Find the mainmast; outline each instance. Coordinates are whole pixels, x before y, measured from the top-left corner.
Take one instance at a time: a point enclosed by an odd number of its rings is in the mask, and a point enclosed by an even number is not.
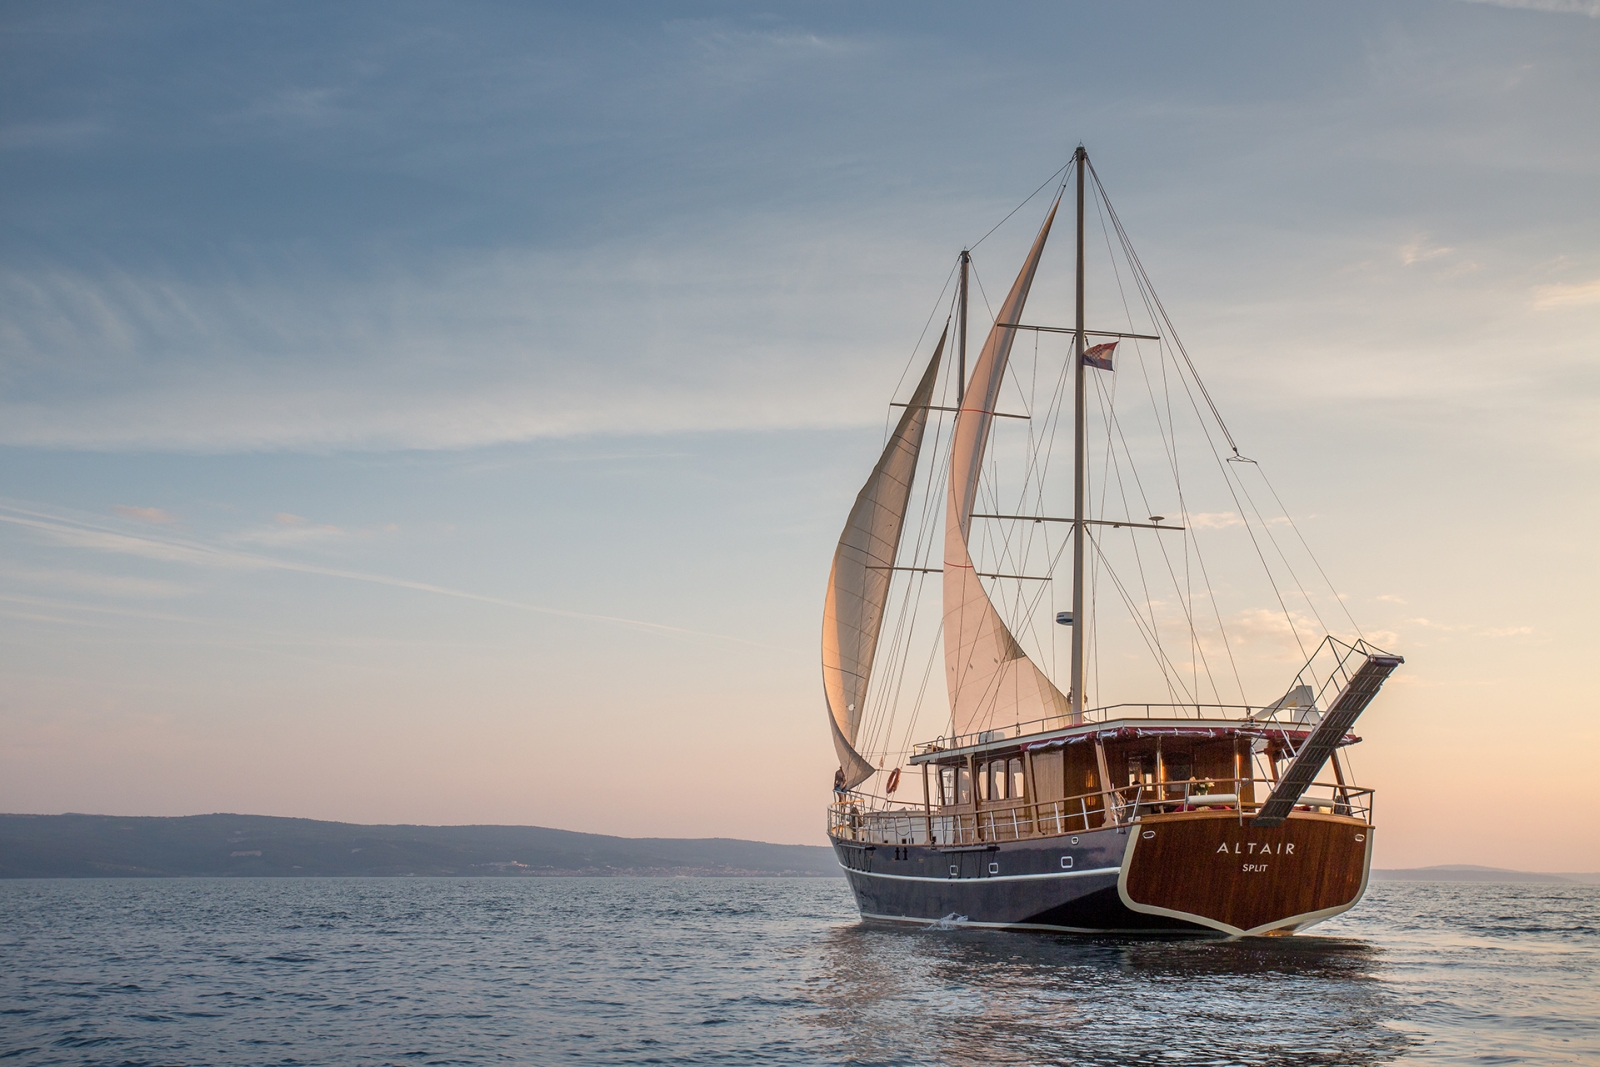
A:
[[[970,260],[970,251],[964,248],[959,257],[960,269],[958,317],[957,335],[958,355],[957,408],[962,406],[967,378],[966,366],[968,306],[968,279]]]
[[[1075,154],[1077,177],[1076,289],[1075,353],[1074,360],[1075,398],[1073,553],[1073,565],[1071,645],[1070,720],[1073,724],[1080,722],[1084,704],[1084,568],[1086,461],[1085,333],[1084,222],[1086,150],[1080,143]]]

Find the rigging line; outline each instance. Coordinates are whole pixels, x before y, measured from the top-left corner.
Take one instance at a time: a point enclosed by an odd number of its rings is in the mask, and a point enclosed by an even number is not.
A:
[[[1110,393],[1100,379],[1096,378],[1096,388],[1106,429],[1108,458],[1112,463],[1125,514],[1131,514],[1122,477],[1121,466],[1115,459],[1115,444],[1119,439],[1141,501],[1148,514],[1151,509],[1148,494],[1143,487],[1138,468],[1122,428],[1122,423],[1115,410],[1114,376]],[[1158,634],[1155,620],[1153,600],[1149,596],[1149,589],[1142,565],[1142,560],[1135,531],[1130,527],[1129,532],[1151,616],[1152,631]],[[1158,537],[1157,546],[1176,589],[1178,583],[1165,545]],[[1185,603],[1184,612],[1192,635],[1194,622],[1189,606]],[[1199,692],[1197,683],[1194,692]]]
[[[1290,576],[1324,633],[1331,632],[1309,596],[1272,532],[1270,524],[1262,515],[1261,510],[1255,504],[1241,475],[1240,487],[1250,505],[1256,512],[1257,516]]]
[[[1185,571],[1187,576],[1191,545],[1194,552],[1194,559],[1200,568],[1207,592],[1206,597],[1212,608],[1212,613],[1242,702],[1248,703],[1242,680],[1221,613],[1214,586],[1209,582],[1209,575],[1197,535],[1192,536],[1194,526],[1186,502],[1186,494],[1182,487],[1181,479],[1176,478],[1180,509],[1185,529]],[[1136,350],[1136,355],[1140,362],[1142,374],[1146,380],[1147,390],[1155,407],[1158,421],[1160,417],[1160,404],[1155,404],[1153,392],[1149,388],[1148,371],[1144,363],[1142,351]],[[1188,599],[1188,616],[1194,626],[1192,587]],[[1212,677],[1213,692],[1221,699],[1217,691],[1214,677]],[[1163,358],[1163,382],[1165,383],[1165,362]],[[1195,648],[1201,647],[1196,633]],[[1203,433],[1206,429],[1202,420],[1200,424]],[[1137,468],[1133,471],[1137,479]],[[1270,582],[1271,576],[1269,571],[1268,576]]]
[[[984,302],[991,324],[995,321],[995,315],[987,299],[986,292],[981,282],[977,269],[975,261],[970,259],[968,260],[972,278],[977,284],[980,291],[980,295]]]
[[[1211,583],[1198,533],[1194,529],[1187,506],[1187,494],[1183,485],[1181,469],[1176,460],[1177,434],[1175,419],[1172,411],[1170,383],[1167,373],[1167,357],[1164,350],[1158,347],[1162,386],[1162,395],[1165,405],[1167,426],[1171,428],[1173,442],[1171,452],[1173,466],[1172,471],[1179,502],[1180,514],[1184,515],[1185,535],[1185,572],[1192,617],[1192,586],[1189,582],[1189,564],[1191,547],[1205,583],[1206,593],[1228,661],[1243,703],[1249,702],[1221,613],[1215,586]],[[1141,371],[1159,423],[1162,405],[1156,402],[1142,354],[1139,349]],[[1198,424],[1210,444],[1209,431],[1197,414]],[[1221,699],[1213,680],[1213,692]],[[1196,633],[1196,648],[1200,644]],[[1139,291],[1145,296],[1142,284]],[[1268,572],[1269,583],[1273,579]]]
[[[918,582],[906,584],[895,628],[892,633],[888,661],[890,684],[876,710],[875,721],[884,721],[883,729],[873,726],[872,733],[875,738],[883,736],[884,729],[892,733],[896,711],[899,707],[915,633],[916,606],[920,605],[925,585]],[[926,465],[926,480],[920,504],[921,513],[912,547],[913,561],[927,564],[934,542],[931,516],[937,497],[933,488],[948,465],[948,456],[941,460]],[[942,413],[934,422],[934,456],[944,456],[943,444],[946,421]],[[948,396],[950,386],[948,374],[944,381],[944,398]],[[948,420],[953,431],[954,417]]]
[[[925,593],[927,573],[918,575],[914,598],[908,596],[908,604],[914,605],[916,610],[909,614],[910,622],[904,625],[905,639],[898,642],[894,680],[894,698],[885,730],[892,737],[894,718],[902,705],[902,696],[915,642],[913,638],[915,625]],[[926,686],[925,678],[907,717],[905,728],[908,739],[919,718]],[[925,670],[931,670],[932,662],[938,651],[937,633],[940,626],[936,626],[935,637],[929,648],[929,659]]]
[[[1161,405],[1156,403],[1139,339],[1134,339],[1134,349],[1154,412],[1158,429],[1173,478],[1180,505],[1180,511],[1186,514],[1186,495],[1183,488],[1181,466],[1178,460],[1179,439],[1172,413],[1165,358],[1161,358],[1161,373],[1166,410],[1166,423],[1162,424]],[[1220,702],[1221,696],[1203,650],[1195,618],[1190,561],[1190,545],[1198,552],[1198,541],[1192,539],[1186,528],[1184,542],[1184,581],[1182,586],[1185,617],[1189,631],[1194,692],[1199,693],[1198,674],[1203,662],[1215,698]],[[1133,332],[1135,328],[1121,274],[1106,226],[1106,213],[1110,204],[1097,195],[1095,202],[1107,250],[1129,331]],[[1220,611],[1216,603],[1215,591],[1208,587],[1208,596],[1219,619],[1219,631],[1227,648],[1226,633],[1220,626]],[[1164,543],[1159,543],[1160,549],[1176,588],[1178,584]],[[1139,285],[1140,297],[1151,320],[1155,318],[1143,287]],[[1156,342],[1159,356],[1164,342]],[[1138,482],[1137,466],[1132,466],[1134,476]],[[1124,451],[1128,452],[1125,436],[1123,442]],[[1141,481],[1140,486],[1141,497],[1145,497]],[[1121,436],[1120,420],[1117,430]],[[1227,651],[1232,662],[1230,646]]]
[[[1184,614],[1189,626],[1191,638],[1191,655],[1196,657],[1194,687],[1193,692],[1199,694],[1198,677],[1199,668],[1203,665],[1208,680],[1219,703],[1221,696],[1203,650],[1198,644],[1192,604],[1184,600]],[[1113,410],[1109,415],[1108,439],[1113,428],[1122,446],[1123,453],[1128,459],[1130,471],[1143,506],[1148,510],[1152,507],[1127,441],[1121,420]],[[1181,588],[1165,543],[1159,537],[1156,543],[1175,589]],[[1124,495],[1123,507],[1125,513],[1131,513]],[[1117,470],[1119,489],[1122,484],[1119,464]],[[1130,527],[1129,532],[1132,536],[1134,532]]]
[[[885,659],[891,671],[887,693],[882,690],[869,731],[871,744],[875,747],[886,737],[892,737],[904,668],[895,669],[909,653],[914,638],[916,616],[912,607],[920,602],[922,583],[928,575],[916,572],[904,585],[894,628]]]
[[[875,671],[881,682],[868,693],[869,705],[862,719],[867,731],[868,756],[883,734],[885,723],[892,725],[904,671],[904,652],[901,646],[910,639],[906,622],[908,607],[918,595],[915,581],[902,586],[895,627],[891,630],[887,646],[880,644],[874,655],[874,664],[882,663],[882,669]],[[936,446],[942,429],[943,420],[942,414],[934,420]],[[912,548],[914,557],[919,548],[917,541],[922,537],[923,525],[919,524]],[[930,472],[937,464],[929,463]]]
[[[1176,429],[1172,426],[1169,407],[1167,426],[1162,426],[1160,406],[1156,404],[1149,385],[1148,372],[1145,368],[1140,340],[1134,337],[1133,343],[1152,403],[1161,437],[1164,453],[1176,479],[1177,473],[1175,455]],[[1135,328],[1116,256],[1111,247],[1110,236],[1105,224],[1105,205],[1098,195],[1095,202],[1115,282],[1128,326],[1129,332],[1133,332]],[[1149,306],[1149,301],[1145,298],[1146,312],[1152,322],[1155,318]],[[1172,441],[1168,442],[1167,429],[1172,429]]]
[[[939,540],[939,530],[934,518],[944,498],[935,490],[948,479],[949,458],[944,447],[947,421],[941,416],[937,426],[935,455],[941,457],[937,462],[928,464],[921,504],[917,536],[914,542],[914,560],[925,565],[930,562],[932,553]],[[894,681],[895,707],[899,707],[900,695],[903,691],[906,672],[910,665],[911,643],[908,639],[895,669]],[[925,682],[918,694],[907,729],[911,729],[921,708],[926,686]],[[930,649],[930,657],[936,656],[938,651],[937,635]],[[948,421],[949,433],[953,435],[956,417],[952,416]],[[947,375],[943,399],[948,399],[950,383]],[[918,604],[920,607],[923,585],[918,585]],[[942,631],[942,619],[937,632]]]
[[[1194,699],[1176,700],[1179,695],[1188,696],[1182,685],[1181,675],[1166,657],[1158,642],[1152,643],[1151,637],[1145,630],[1142,619],[1111,563],[1105,556],[1096,537],[1086,532],[1086,542],[1105,563],[1105,571],[1128,609],[1137,629],[1162,672],[1164,682],[1171,696],[1179,703],[1196,703]],[[1175,686],[1172,675],[1177,675],[1177,683]]]
[[[1191,380],[1204,398],[1217,424],[1236,456],[1242,460],[1246,458],[1239,455],[1238,448],[1209,395],[1161,302],[1122,226],[1113,206],[1096,176],[1097,185],[1131,266],[1135,268],[1140,288],[1153,303],[1166,327],[1165,334],[1171,338],[1177,351],[1181,354],[1190,372],[1188,376],[1180,374],[1179,378],[1205,434],[1208,445],[1241,514],[1245,515],[1245,508],[1239,501],[1235,486],[1235,481],[1209,433],[1190,384]],[[1245,527],[1294,637],[1301,652],[1305,656],[1305,646],[1283,599],[1275,578],[1251,526],[1246,518]]]
[[[1338,604],[1358,636],[1364,640],[1364,634],[1335,587],[1323,569],[1317,557],[1310,548],[1298,526],[1281,500],[1261,465],[1257,463],[1255,468],[1304,548]]]
[[[902,616],[900,622],[903,626],[905,655],[908,657],[914,638],[916,613],[906,611],[907,606],[921,602],[923,584],[927,578],[927,573],[914,575],[915,580],[907,583],[907,594],[902,603]],[[893,742],[895,719],[899,704],[899,684],[895,688],[895,700],[889,707],[889,713],[878,736],[883,742],[883,758],[885,763],[892,750],[889,746]],[[897,678],[897,684],[903,676],[902,670]],[[897,641],[900,627],[897,625]],[[910,716],[914,724],[915,715]]]
[[[938,308],[944,303],[944,295],[957,271],[959,264],[959,260],[950,269],[919,336],[896,383],[894,393],[897,394],[904,383],[907,375],[915,364],[917,354],[937,313]],[[952,302],[956,294],[952,293]]]
[[[1055,180],[1059,176],[1069,169],[1076,157],[1074,155],[1074,160],[1070,160],[1055,172],[1026,198],[967,249],[969,253],[976,248],[1022,208]],[[1063,178],[1061,189],[1064,190],[1068,179]]]
[[[1162,647],[1159,632],[1159,627],[1155,616],[1153,599],[1150,594],[1149,584],[1142,562],[1142,554],[1139,548],[1137,531],[1130,527],[1127,531],[1129,536],[1129,543],[1134,555],[1149,618],[1151,633],[1158,646]],[[1125,485],[1122,478],[1120,463],[1113,457],[1111,469],[1116,479],[1125,515],[1129,511]],[[1103,418],[1109,419],[1105,411],[1105,399],[1102,385],[1096,380],[1097,397],[1100,401]],[[1130,455],[1129,460],[1131,466],[1132,460]]]
[[[1175,347],[1182,356],[1196,382],[1209,409],[1236,456],[1240,455],[1238,447],[1226,425],[1218,408],[1203,384],[1159,297],[1151,284],[1150,293],[1165,329],[1164,333],[1171,336]],[[1107,212],[1126,250],[1131,267],[1148,282],[1148,276],[1104,188],[1092,163],[1088,163],[1088,169],[1105,204]]]
[[[907,725],[903,751],[909,751],[911,746],[911,736],[918,718],[918,714],[924,703],[934,666],[937,660],[943,625],[942,619],[935,630],[933,643],[925,667],[914,705],[913,715]],[[943,731],[941,725],[941,736]]]

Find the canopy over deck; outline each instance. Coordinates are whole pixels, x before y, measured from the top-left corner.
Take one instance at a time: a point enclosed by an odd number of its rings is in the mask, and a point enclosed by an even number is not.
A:
[[[1315,722],[1287,720],[1281,722],[1272,717],[1273,710],[1243,706],[1169,705],[1117,705],[1085,712],[1085,718],[1099,719],[1072,727],[1044,721],[937,740],[917,745],[909,762],[913,765],[947,762],[976,754],[1044,750],[1091,742],[1125,741],[1161,737],[1174,737],[1201,740],[1220,740],[1238,737],[1276,741],[1297,748],[1314,732]],[[1360,742],[1361,737],[1349,732],[1337,743],[1341,747]]]

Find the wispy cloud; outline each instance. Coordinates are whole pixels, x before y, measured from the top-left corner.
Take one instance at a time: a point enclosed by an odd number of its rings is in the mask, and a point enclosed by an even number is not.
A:
[[[64,545],[87,550],[121,554],[191,566],[249,571],[282,570],[411,590],[557,617],[620,625],[644,631],[706,638],[762,648],[774,647],[743,638],[616,616],[565,610],[393,577],[301,562],[224,548],[193,540],[133,535],[47,513],[10,506],[0,506],[0,522],[26,528]]]
[[[1398,253],[1402,264],[1410,265],[1435,259],[1449,255],[1455,251],[1452,247],[1431,245],[1425,237],[1420,236],[1400,248]]]
[[[362,536],[363,532],[347,530],[337,525],[313,523],[301,516],[291,513],[283,512],[274,515],[271,526],[255,528],[231,535],[226,539],[229,543],[284,547],[304,546],[342,541],[355,536]]]
[[[111,510],[118,515],[126,518],[148,523],[167,525],[174,524],[179,521],[177,517],[162,509],[154,507],[145,507],[119,504],[113,505]]]
[[[294,449],[451,448],[589,434],[827,426],[871,423],[882,416],[881,397],[904,361],[907,324],[921,321],[939,282],[930,269],[919,292],[896,293],[886,309],[883,291],[858,284],[865,275],[891,278],[930,260],[929,251],[840,218],[820,230],[793,220],[748,220],[735,231],[700,233],[687,245],[677,233],[623,245],[449,256],[413,272],[375,263],[360,274],[308,262],[270,277],[189,280],[152,273],[0,270],[0,332],[9,387],[0,402],[0,442],[32,446],[101,449],[149,448],[212,452]]]
[[[1600,19],[1600,0],[1465,0],[1465,2],[1479,3],[1506,8],[1541,11],[1555,13],[1581,15]]]
[[[136,599],[166,599],[184,596],[194,591],[188,586],[165,580],[126,575],[115,575],[63,569],[8,568],[0,571],[0,577],[25,584],[43,586],[102,596]]]
[[[1535,287],[1533,305],[1536,309],[1545,310],[1554,308],[1600,304],[1600,278],[1590,282],[1573,284],[1555,284]]]
[[[1532,627],[1526,626],[1491,628],[1479,631],[1479,636],[1494,637],[1501,637],[1530,635],[1534,632]]]
[[[1243,520],[1234,512],[1202,512],[1190,514],[1189,519],[1190,525],[1199,529],[1221,529],[1236,526],[1243,525]]]

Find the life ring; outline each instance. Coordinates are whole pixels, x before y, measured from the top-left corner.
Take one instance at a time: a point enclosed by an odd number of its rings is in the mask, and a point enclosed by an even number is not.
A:
[[[886,783],[886,793],[893,794],[897,789],[900,781],[901,769],[897,767],[891,771]]]

